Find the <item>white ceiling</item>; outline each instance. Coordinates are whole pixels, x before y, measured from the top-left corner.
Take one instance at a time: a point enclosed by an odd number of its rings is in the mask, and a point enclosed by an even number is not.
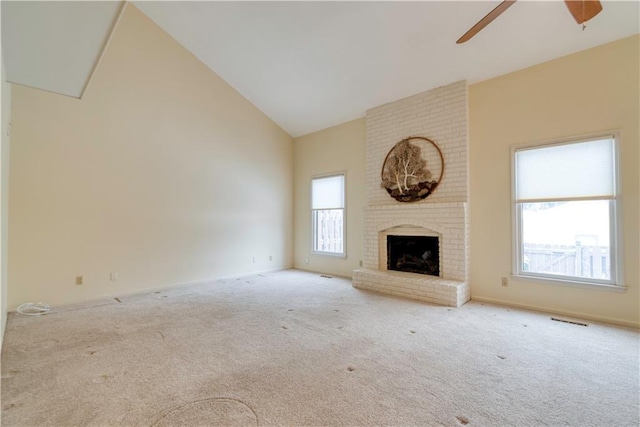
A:
[[[97,62],[123,3],[116,1],[95,2],[81,1],[76,2],[24,1],[2,1],[2,51],[7,81],[80,98]]]
[[[640,25],[638,2],[603,2],[604,11],[588,23],[585,32],[575,22],[563,2],[518,2],[469,42],[456,46],[455,40],[500,2],[138,2],[134,4],[291,135],[299,136],[363,116],[367,109],[461,79],[476,82],[637,33]]]
[[[640,32],[640,13],[638,1],[617,2],[603,1],[604,11],[588,23],[585,32],[575,22],[562,1],[519,1],[469,42],[459,46],[454,43],[466,30],[497,5],[500,1],[358,2],[232,2],[136,1],[135,5],[291,135],[299,136],[363,116],[367,109],[439,86],[463,79],[472,83],[582,50]],[[101,18],[78,9],[63,16],[54,16],[56,24],[25,20],[16,31],[43,38],[41,27],[63,30],[73,23],[82,23],[82,32],[113,19],[113,11],[105,11]],[[9,80],[18,75],[37,81],[44,74],[50,74],[50,68],[25,66],[15,69],[16,55],[4,55]],[[87,69],[75,64],[75,55],[61,55],[57,60],[82,74]],[[84,36],[65,37],[66,51],[75,52],[79,44],[85,44]],[[16,49],[21,56],[27,52],[42,56],[49,46],[35,45]],[[5,1],[3,1],[3,47],[9,51],[15,40],[6,41]],[[86,8],[94,2],[73,2]],[[56,75],[55,80],[69,77]]]

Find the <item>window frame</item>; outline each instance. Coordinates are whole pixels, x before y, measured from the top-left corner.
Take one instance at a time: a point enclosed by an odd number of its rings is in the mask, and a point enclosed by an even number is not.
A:
[[[621,189],[619,152],[620,142],[620,136],[619,131],[608,131],[601,133],[577,136],[567,138],[541,142],[515,145],[511,146],[511,199],[512,221],[512,277],[519,279],[562,285],[595,287],[603,289],[626,290],[623,279],[622,245]],[[529,149],[546,148],[556,146],[583,143],[603,139],[613,139],[613,144],[614,194],[612,198],[588,197],[569,198],[560,200],[541,199],[527,202],[532,203],[552,201],[607,200],[609,201],[609,213],[610,263],[611,275],[609,280],[595,279],[580,277],[532,272],[522,270],[523,252],[522,235],[523,229],[522,218],[523,202],[518,202],[516,197],[517,179],[516,152]]]
[[[310,194],[309,203],[311,214],[311,255],[325,256],[333,258],[346,259],[347,257],[347,241],[346,237],[347,219],[347,175],[346,171],[338,171],[311,176],[309,183]],[[333,210],[331,209],[313,209],[313,182],[317,179],[335,177],[337,176],[343,176],[343,206],[341,209],[343,213],[342,226],[342,252],[340,253],[335,252],[317,251],[315,250],[317,237],[316,232],[316,220],[315,211],[324,210]],[[341,208],[336,208],[337,210]]]

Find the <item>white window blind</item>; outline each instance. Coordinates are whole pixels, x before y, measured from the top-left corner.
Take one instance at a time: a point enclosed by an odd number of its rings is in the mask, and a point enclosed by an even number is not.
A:
[[[344,175],[337,175],[323,178],[316,178],[312,180],[312,209],[337,209],[344,208]]]
[[[612,137],[608,138],[582,142],[517,150],[515,154],[516,186],[516,202],[522,202],[537,200],[555,200],[601,198],[615,198],[614,141]]]

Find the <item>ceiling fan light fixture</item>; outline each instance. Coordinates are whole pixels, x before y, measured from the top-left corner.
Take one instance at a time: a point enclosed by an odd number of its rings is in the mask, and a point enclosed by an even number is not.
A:
[[[578,24],[582,24],[584,30],[585,26],[585,22],[590,20],[602,11],[602,6],[599,0],[564,0],[569,11]],[[516,0],[504,0],[496,7],[473,26],[461,37],[455,42],[458,44],[464,43],[473,37],[490,23],[514,4]]]
[[[571,14],[577,23],[578,24],[583,24],[593,18],[603,10],[601,2],[598,0],[565,0],[565,3]]]

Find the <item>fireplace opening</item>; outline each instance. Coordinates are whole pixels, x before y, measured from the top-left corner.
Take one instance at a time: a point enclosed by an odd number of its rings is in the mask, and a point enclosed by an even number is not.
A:
[[[439,238],[435,236],[417,236],[395,235],[387,235],[387,269],[391,270],[439,276],[440,272],[439,267]]]

